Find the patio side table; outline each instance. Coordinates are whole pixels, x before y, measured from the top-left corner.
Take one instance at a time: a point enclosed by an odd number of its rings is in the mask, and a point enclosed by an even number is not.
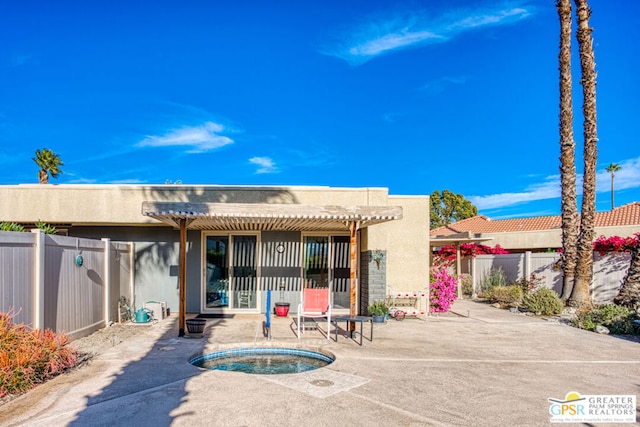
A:
[[[338,322],[346,322],[345,332],[345,337],[348,337],[349,332],[348,329],[350,322],[356,322],[360,324],[360,340],[359,345],[362,346],[363,334],[363,323],[368,322],[371,324],[370,331],[370,337],[368,338],[372,343],[373,337],[373,318],[370,316],[345,316],[337,316],[332,319],[332,321],[335,325],[335,337],[336,343],[338,338]]]

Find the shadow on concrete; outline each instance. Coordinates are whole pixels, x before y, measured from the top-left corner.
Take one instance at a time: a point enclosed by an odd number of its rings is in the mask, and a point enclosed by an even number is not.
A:
[[[143,425],[170,426],[175,418],[171,413],[185,400],[189,393],[185,388],[189,379],[200,375],[203,371],[189,364],[189,359],[202,353],[213,328],[223,326],[226,320],[222,319],[212,325],[207,322],[204,334],[177,338],[177,319],[166,319],[173,323],[159,338],[152,341],[145,337],[136,341],[135,337],[114,348],[120,351],[104,354],[103,357],[129,359],[127,353],[135,352],[140,353],[140,346],[150,346],[144,356],[128,363],[113,373],[110,383],[98,393],[85,396],[87,400],[85,407],[68,426],[102,425]]]

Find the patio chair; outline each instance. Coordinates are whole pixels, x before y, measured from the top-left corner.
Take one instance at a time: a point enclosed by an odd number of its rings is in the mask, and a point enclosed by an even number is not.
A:
[[[242,308],[244,305],[247,309],[252,307],[252,296],[250,292],[246,290],[242,290],[244,291],[238,291],[237,296],[237,308]]]
[[[297,335],[299,340],[301,333],[305,332],[304,318],[327,318],[327,329],[326,331],[327,339],[330,339],[331,312],[330,295],[330,288],[320,288],[316,289],[306,288],[302,290],[302,300],[298,306],[297,319]]]

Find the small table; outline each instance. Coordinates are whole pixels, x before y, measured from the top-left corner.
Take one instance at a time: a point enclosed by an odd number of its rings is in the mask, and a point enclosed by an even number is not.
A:
[[[345,332],[345,337],[348,337],[348,324],[351,322],[356,322],[360,323],[360,340],[359,345],[362,346],[362,341],[363,333],[362,335],[363,327],[363,323],[368,321],[371,325],[370,336],[369,341],[373,341],[373,318],[369,316],[337,316],[332,319],[332,321],[335,325],[335,339],[337,343],[338,329],[338,322],[346,322]]]

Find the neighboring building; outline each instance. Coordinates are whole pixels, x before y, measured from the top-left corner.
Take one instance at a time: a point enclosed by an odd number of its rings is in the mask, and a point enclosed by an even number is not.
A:
[[[562,247],[561,229],[561,216],[549,216],[496,220],[492,220],[485,216],[477,216],[459,221],[430,231],[432,247],[442,246],[450,244],[457,239],[461,241],[480,241],[484,244],[491,246],[499,245],[511,252],[523,252],[527,251],[538,252],[557,249]],[[595,237],[604,236],[608,237],[613,236],[627,237],[640,232],[640,202],[635,202],[604,212],[597,212],[595,219]],[[437,241],[442,241],[441,246]]]
[[[56,227],[71,237],[103,238],[135,243],[135,302],[138,307],[148,301],[164,301],[172,312],[177,312],[180,303],[179,283],[180,223],[186,226],[186,311],[192,313],[264,313],[267,289],[271,289],[273,302],[290,302],[292,312],[296,310],[302,286],[331,287],[334,313],[349,313],[351,273],[356,272],[356,295],[358,312],[364,313],[368,304],[385,297],[388,286],[409,290],[424,290],[428,285],[429,230],[429,196],[393,196],[384,188],[285,187],[155,185],[0,185],[0,221],[14,222],[29,226],[40,220]],[[380,266],[373,259],[374,254],[383,254]],[[356,259],[355,269],[351,268],[351,259]]]

